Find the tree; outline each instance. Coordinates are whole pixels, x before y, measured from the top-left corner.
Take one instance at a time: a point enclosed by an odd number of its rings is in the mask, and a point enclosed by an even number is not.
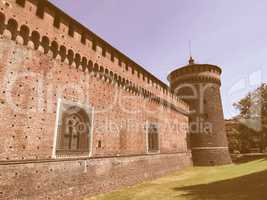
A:
[[[252,148],[259,148],[261,152],[265,151],[267,146],[267,84],[263,84],[255,90],[251,92],[238,102],[234,104],[235,108],[239,110],[240,112],[239,116],[239,120],[241,123],[238,129],[240,135],[241,151],[245,152]]]
[[[227,137],[228,135],[228,139],[229,151],[232,153],[242,152],[240,151],[242,150],[241,147],[240,132],[235,128],[232,127],[231,133],[228,134]]]

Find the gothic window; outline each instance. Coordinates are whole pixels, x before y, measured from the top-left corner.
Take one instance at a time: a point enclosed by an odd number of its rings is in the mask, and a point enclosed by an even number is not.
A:
[[[90,151],[90,144],[92,125],[92,111],[86,109],[77,105],[62,103],[60,106],[60,117],[58,125],[57,143],[56,152],[57,155],[89,155]]]
[[[147,129],[147,137],[148,151],[149,153],[158,152],[159,150],[159,138],[158,125],[154,123],[149,123]]]

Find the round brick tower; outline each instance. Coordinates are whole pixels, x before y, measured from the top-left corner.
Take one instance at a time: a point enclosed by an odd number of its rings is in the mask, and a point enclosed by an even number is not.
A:
[[[175,70],[169,74],[168,79],[169,80],[171,89],[190,105],[190,109],[189,120],[190,124],[189,133],[189,139],[194,165],[199,166],[222,165],[231,163],[231,160],[228,149],[228,143],[225,130],[224,119],[220,90],[221,82],[220,80],[221,70],[218,66],[206,64],[195,64],[193,59],[190,56],[189,64],[185,66]]]

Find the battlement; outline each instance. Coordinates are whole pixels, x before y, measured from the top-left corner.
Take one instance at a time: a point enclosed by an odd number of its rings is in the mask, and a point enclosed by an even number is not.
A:
[[[208,72],[215,73],[220,75],[222,72],[221,68],[218,67],[218,66],[207,64],[190,64],[192,65],[187,65],[183,67],[177,69],[172,72],[171,72],[170,76],[174,75],[174,73],[176,77],[179,76],[187,74],[190,74],[196,72],[198,73],[203,72]],[[172,77],[168,77],[170,78]]]
[[[7,0],[2,2],[0,17],[0,34],[3,34],[3,37],[14,40],[19,44],[28,46],[30,48],[35,49],[56,59],[68,64],[73,67],[98,77],[110,83],[114,83],[128,91],[136,94],[141,95],[165,106],[169,106],[177,110],[183,110],[183,112],[188,110],[188,105],[177,97],[168,86],[142,67],[136,63],[102,39],[49,2],[42,0]]]
[[[216,83],[220,85],[221,84],[220,77],[220,76],[222,72],[221,68],[215,65],[205,64],[190,64],[183,67],[177,69],[171,72],[168,76],[168,80],[172,83],[172,87],[176,87],[177,84],[181,84],[189,81],[194,82],[211,82]]]

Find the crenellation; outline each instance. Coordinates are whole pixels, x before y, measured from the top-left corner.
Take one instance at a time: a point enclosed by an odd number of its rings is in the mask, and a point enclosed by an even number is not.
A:
[[[81,32],[78,27],[77,29],[75,25],[75,27],[74,29],[74,25],[69,25],[69,29],[71,33],[71,35],[75,35],[74,36],[74,37],[77,41],[81,43],[82,37],[81,39],[81,35],[77,32]],[[92,48],[96,50],[96,52],[100,54],[101,56],[101,50],[97,48],[101,48],[102,47],[98,46],[96,41],[98,41],[99,39],[94,37],[93,38],[93,42],[92,40],[93,46]],[[145,73],[148,73],[146,72],[144,73],[143,74],[143,80],[148,82],[149,84],[151,81],[151,79],[147,76],[151,76]],[[113,59],[112,53],[109,58],[108,56],[108,59],[111,59],[111,63]],[[101,39],[100,42],[100,43],[104,43],[103,42]],[[45,12],[48,10],[44,9],[44,13]],[[53,21],[53,23],[51,22],[53,25],[54,23]],[[127,68],[125,68],[126,70],[127,72]],[[156,88],[153,89],[157,90]],[[75,44],[71,45],[74,46],[74,45]],[[73,30],[75,29],[75,31]],[[61,23],[60,24],[61,26]],[[72,33],[73,31],[73,34]]]
[[[25,0],[16,0],[16,3],[21,6],[24,7],[25,7]]]

